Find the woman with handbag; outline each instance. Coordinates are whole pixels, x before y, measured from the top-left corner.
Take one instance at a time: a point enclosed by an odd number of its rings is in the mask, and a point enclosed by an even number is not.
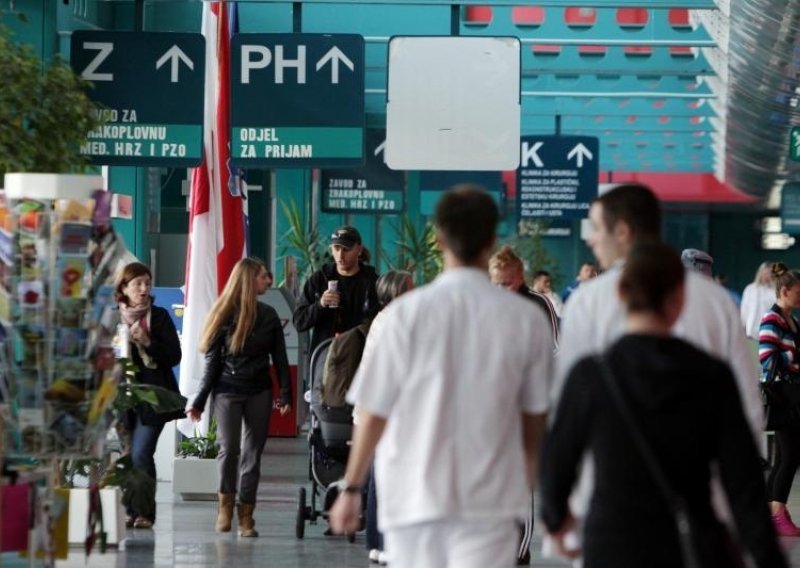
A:
[[[770,389],[770,394],[784,398],[785,405],[784,409],[791,412],[790,391],[773,387],[784,381],[784,388],[791,381],[800,381],[800,365],[798,361],[797,342],[800,335],[800,324],[792,314],[792,310],[800,308],[800,271],[790,270],[782,263],[774,263],[772,267],[772,275],[775,282],[777,301],[762,318],[759,331],[759,359],[762,371],[762,389]],[[786,505],[796,471],[800,465],[800,420],[786,420],[775,428],[775,462],[767,480],[767,494],[774,524],[780,536],[800,536],[800,529],[793,522]],[[768,413],[778,408],[767,408]],[[795,389],[800,390],[800,384]]]
[[[747,424],[733,376],[728,366],[670,333],[682,310],[684,301],[684,268],[677,253],[663,243],[643,242],[632,247],[620,279],[618,293],[626,307],[626,334],[602,354],[581,359],[570,371],[551,428],[544,442],[540,475],[541,511],[544,524],[563,554],[576,556],[577,552],[568,550],[564,539],[574,524],[567,504],[584,453],[590,450],[595,464],[594,491],[583,534],[583,566],[624,568],[743,567],[742,557],[712,509],[710,492],[711,466],[716,464],[734,515],[740,539],[760,568],[788,566],[776,538],[764,497],[765,491],[756,443]]]
[[[206,356],[206,368],[199,393],[186,412],[192,420],[199,421],[209,394],[214,393],[214,415],[217,420],[220,450],[217,458],[220,478],[218,514],[215,527],[217,532],[230,532],[232,523],[233,511],[238,492],[238,512],[239,535],[243,537],[258,537],[253,517],[260,474],[261,456],[266,442],[270,415],[273,403],[272,384],[269,368],[271,358],[280,384],[280,401],[277,405],[281,416],[290,411],[291,389],[283,326],[274,308],[258,301],[258,296],[266,292],[270,281],[265,265],[258,259],[245,258],[237,262],[223,291],[208,314],[201,337],[200,349]]]
[[[178,387],[172,368],[180,363],[182,355],[180,343],[176,328],[166,309],[153,305],[151,270],[142,263],[134,262],[126,265],[117,275],[114,294],[119,308],[121,324],[130,345],[126,345],[130,359],[137,369],[135,378],[138,383],[158,386],[178,393]],[[131,502],[127,509],[126,526],[141,529],[150,529],[155,521],[156,515],[155,489],[156,471],[154,457],[158,440],[166,422],[179,418],[181,414],[157,415],[150,407],[141,406],[126,413],[123,421],[130,438],[132,463],[135,468],[145,472],[153,481],[152,489],[136,500],[138,511]]]

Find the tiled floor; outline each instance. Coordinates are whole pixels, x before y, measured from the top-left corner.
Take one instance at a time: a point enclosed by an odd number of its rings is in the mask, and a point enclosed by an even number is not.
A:
[[[263,474],[255,523],[262,536],[255,539],[239,539],[233,534],[222,535],[214,533],[215,504],[211,502],[184,502],[173,498],[171,484],[159,483],[159,519],[153,531],[132,530],[123,551],[112,550],[104,555],[94,553],[87,561],[79,548],[73,549],[68,560],[56,562],[58,567],[184,567],[217,566],[241,568],[252,566],[275,568],[331,568],[368,567],[363,534],[359,534],[354,544],[341,537],[323,537],[324,521],[315,526],[307,524],[305,539],[295,539],[295,519],[298,487],[307,483],[307,445],[304,439],[269,439],[262,466]],[[540,558],[541,537],[537,536],[534,543],[534,566],[544,568],[566,565],[555,560]],[[800,539],[784,539],[784,545],[795,566],[800,567]],[[800,479],[790,500],[796,512],[800,512]]]

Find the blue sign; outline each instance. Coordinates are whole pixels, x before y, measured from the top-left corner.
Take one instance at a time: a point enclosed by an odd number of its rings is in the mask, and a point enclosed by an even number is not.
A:
[[[598,189],[599,157],[598,138],[581,136],[526,136],[521,138],[521,161],[517,176],[517,204],[518,218],[572,219],[585,218],[592,200],[596,198]]]
[[[501,172],[485,171],[421,171],[420,176],[420,213],[424,215],[433,215],[439,200],[446,190],[456,185],[463,184],[475,184],[489,192],[499,206],[504,194],[504,186]]]
[[[333,169],[321,171],[321,184],[322,208],[324,212],[347,213],[366,213],[389,214],[402,212],[404,208],[405,175],[403,171],[391,170],[384,161],[384,152],[386,141],[385,130],[368,130],[366,140],[366,160],[364,166],[358,169]]]
[[[231,162],[238,167],[345,167],[360,166],[364,159],[364,38],[358,35],[346,34],[235,34],[231,42]]]
[[[89,156],[95,165],[192,167],[200,164],[202,157],[204,105],[205,39],[200,33],[114,32],[77,30],[71,36],[71,66],[76,73],[94,84],[88,95],[98,104],[97,113],[105,120],[104,124],[88,134],[88,140],[80,149],[82,155]]]

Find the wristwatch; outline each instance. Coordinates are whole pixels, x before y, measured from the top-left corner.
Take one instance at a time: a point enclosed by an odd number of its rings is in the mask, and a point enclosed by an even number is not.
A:
[[[343,478],[333,483],[339,492],[343,493],[347,493],[362,494],[362,486],[349,483],[348,481]]]

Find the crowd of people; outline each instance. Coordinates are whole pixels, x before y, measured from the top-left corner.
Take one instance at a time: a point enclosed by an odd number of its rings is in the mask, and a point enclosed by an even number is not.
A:
[[[688,249],[679,254],[660,240],[661,212],[657,197],[645,186],[628,183],[602,194],[591,205],[589,246],[596,261],[584,262],[561,296],[553,292],[550,272],[533,266],[530,286],[525,279],[525,261],[509,246],[496,246],[498,211],[492,199],[477,186],[458,186],[445,193],[435,211],[436,238],[443,255],[443,271],[433,282],[414,289],[411,273],[390,271],[379,279],[356,227],[342,226],[330,236],[331,260],[305,281],[293,318],[297,331],[311,331],[311,350],[358,327],[362,336],[347,371],[354,374],[345,402],[354,407],[355,427],[344,477],[333,487],[338,497],[328,512],[333,532],[353,533],[366,523],[369,559],[401,568],[510,566],[529,562],[533,519],[532,491],[539,478],[539,508],[550,549],[567,558],[582,558],[582,566],[740,566],[747,555],[761,568],[787,566],[776,536],[800,536],[786,505],[800,458],[800,407],[778,401],[766,410],[782,414],[766,484],[763,389],[784,393],[800,387],[799,323],[791,311],[800,307],[800,273],[779,263],[764,263],[736,306],[729,291],[711,278],[713,258],[702,250]],[[185,412],[198,421],[210,396],[220,433],[220,483],[216,531],[230,532],[236,507],[240,536],[256,536],[253,513],[272,397],[269,365],[274,366],[280,383],[281,414],[292,404],[283,332],[275,310],[257,300],[272,279],[262,261],[242,259],[210,313],[200,342],[207,364],[201,390]],[[151,301],[149,270],[128,266],[117,286],[118,301],[144,381],[165,385],[181,353],[173,325]],[[133,412],[130,416],[134,461],[155,477],[152,454],[165,419]],[[145,529],[155,521],[155,503],[143,511],[130,510],[129,523]]]

